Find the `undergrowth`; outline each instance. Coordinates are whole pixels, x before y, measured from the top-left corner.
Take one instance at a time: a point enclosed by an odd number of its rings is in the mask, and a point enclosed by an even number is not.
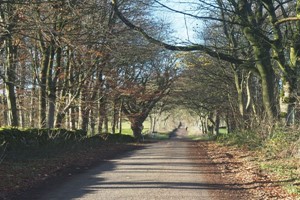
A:
[[[104,143],[127,143],[134,142],[134,138],[128,135],[114,134],[99,134],[91,137],[87,137],[85,132],[81,130],[71,131],[63,129],[28,129],[6,128],[2,128],[0,131],[0,164],[5,161],[18,161],[34,159],[47,159],[56,157],[65,152],[71,151],[75,152],[79,150],[84,149],[94,148]]]
[[[284,187],[289,192],[295,194],[300,195],[300,131],[295,129],[281,128],[275,128],[270,132],[263,134],[258,131],[249,130],[226,134],[220,134],[217,139],[220,142],[227,145],[232,145],[240,147],[245,147],[250,150],[255,152],[258,158],[257,162],[261,169],[270,173],[282,180],[287,180],[282,183]]]

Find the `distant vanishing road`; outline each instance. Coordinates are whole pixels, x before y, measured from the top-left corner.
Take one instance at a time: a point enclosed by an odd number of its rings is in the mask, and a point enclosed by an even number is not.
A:
[[[81,174],[70,176],[63,183],[35,195],[31,199],[50,200],[70,200],[74,199],[95,200],[123,199],[127,200],[167,200],[171,199],[186,200],[191,200],[195,199],[199,200],[220,199],[242,199],[231,191],[226,185],[215,182],[214,177],[220,174],[210,162],[203,150],[196,148],[197,142],[189,141],[182,139],[172,139],[170,140],[149,144],[146,148],[128,153],[119,158],[105,162],[102,164]]]

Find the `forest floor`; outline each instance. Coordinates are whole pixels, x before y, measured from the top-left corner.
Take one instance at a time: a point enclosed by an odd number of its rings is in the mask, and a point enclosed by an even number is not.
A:
[[[298,185],[298,188],[300,188],[300,182],[299,184],[300,177],[297,178],[297,180],[282,176],[280,178],[279,176],[269,172],[266,170],[262,170],[260,166],[261,162],[259,160],[258,155],[254,152],[249,151],[245,149],[231,146],[224,146],[213,141],[208,141],[203,143],[199,143],[200,148],[203,149],[203,148],[207,149],[207,153],[210,158],[222,172],[222,178],[243,189],[247,189],[245,190],[256,198],[254,199],[259,199],[266,200],[264,199],[287,200],[300,200],[300,196],[295,194],[288,193],[284,186],[291,184]],[[299,168],[300,160],[294,160],[291,162],[298,163]]]
[[[51,182],[60,181],[67,176],[74,176],[85,171],[102,162],[128,151],[140,149],[147,144],[104,144],[96,148],[73,152],[71,151],[51,159],[47,158],[36,160],[29,160],[12,163],[4,160],[0,165],[0,199],[21,199],[20,195],[27,193]],[[199,151],[199,155],[207,154],[208,158],[213,162],[215,167],[219,169],[222,179],[234,186],[234,188],[238,188],[251,194],[251,199],[273,199],[300,200],[299,196],[288,194],[282,187],[282,183],[292,182],[294,180],[289,180],[268,174],[264,171],[260,170],[256,163],[256,157],[250,152],[244,149],[232,147],[222,146],[212,141],[198,141],[193,147],[195,151]]]

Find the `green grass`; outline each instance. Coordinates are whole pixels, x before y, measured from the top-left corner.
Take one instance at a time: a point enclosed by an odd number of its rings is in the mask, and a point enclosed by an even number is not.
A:
[[[164,140],[169,139],[169,133],[167,132],[157,132],[159,133],[154,133],[153,136],[154,139],[160,140]]]
[[[122,129],[121,133],[125,135],[129,135],[132,136],[133,134],[132,130],[130,129],[132,128],[122,128]],[[120,130],[116,131],[119,132],[119,131]]]
[[[197,135],[190,134],[189,133],[188,138],[195,141],[202,140],[211,140],[211,136],[207,135],[203,135],[195,134]]]
[[[273,174],[281,180],[283,180],[282,185],[289,193],[294,194],[300,195],[300,187],[299,183],[300,183],[299,161],[300,160],[295,160],[291,158],[287,158],[289,159],[274,160],[262,162],[260,165],[261,169]]]
[[[143,138],[147,141],[158,140],[164,140],[169,139],[169,132],[157,132],[155,133],[149,133],[143,134]]]
[[[123,121],[122,124],[122,129],[121,133],[125,135],[131,135],[132,137],[133,133],[131,129],[131,125],[129,121]],[[149,121],[145,121],[143,124],[144,128],[143,127],[142,133],[145,134],[148,132],[149,132],[150,128],[150,123]],[[109,128],[109,132],[112,132],[111,127],[110,125]],[[119,129],[116,129],[116,133],[119,133]]]
[[[283,127],[278,127],[270,133],[266,134],[261,134],[257,131],[250,130],[234,133],[226,134],[222,134],[217,138],[219,142],[228,145],[232,145],[240,147],[245,147],[254,152],[259,159],[258,164],[260,168],[278,177],[278,180],[282,180],[282,184],[285,189],[289,192],[295,194],[300,195],[300,159],[295,156],[299,150],[299,146],[300,132],[296,130],[290,129],[286,129]]]
[[[189,139],[197,141],[198,140],[215,140],[216,136],[211,134],[198,134],[200,133],[194,134],[192,132],[188,134],[188,137]],[[226,127],[223,128],[223,127],[219,129],[219,134],[222,135],[226,135],[228,132]]]
[[[220,134],[227,134],[228,132],[226,127],[224,128],[220,128],[219,131]]]

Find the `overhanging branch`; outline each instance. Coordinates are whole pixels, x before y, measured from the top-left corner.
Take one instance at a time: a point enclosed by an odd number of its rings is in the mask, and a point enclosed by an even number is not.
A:
[[[279,25],[286,22],[296,21],[300,21],[300,17],[287,17],[289,18],[285,18],[278,20],[275,24],[275,25]]]
[[[185,46],[175,45],[168,44],[159,40],[154,38],[146,33],[142,28],[137,26],[133,24],[119,11],[117,3],[117,0],[111,0],[111,3],[114,10],[116,14],[121,20],[124,23],[130,28],[142,34],[148,41],[152,43],[173,51],[201,51],[215,58],[216,58],[233,63],[238,64],[242,64],[248,61],[244,60],[238,59],[230,55],[224,53],[218,52],[203,45],[198,44],[194,45]]]
[[[166,9],[167,9],[173,12],[188,16],[192,18],[203,20],[210,20],[214,21],[223,22],[225,21],[227,23],[239,25],[242,25],[236,22],[228,21],[223,19],[211,17],[212,16],[207,17],[209,16],[199,16],[188,13],[178,10],[171,8],[163,4],[156,0],[153,1],[155,2]],[[210,4],[208,5],[212,6],[214,5]]]

